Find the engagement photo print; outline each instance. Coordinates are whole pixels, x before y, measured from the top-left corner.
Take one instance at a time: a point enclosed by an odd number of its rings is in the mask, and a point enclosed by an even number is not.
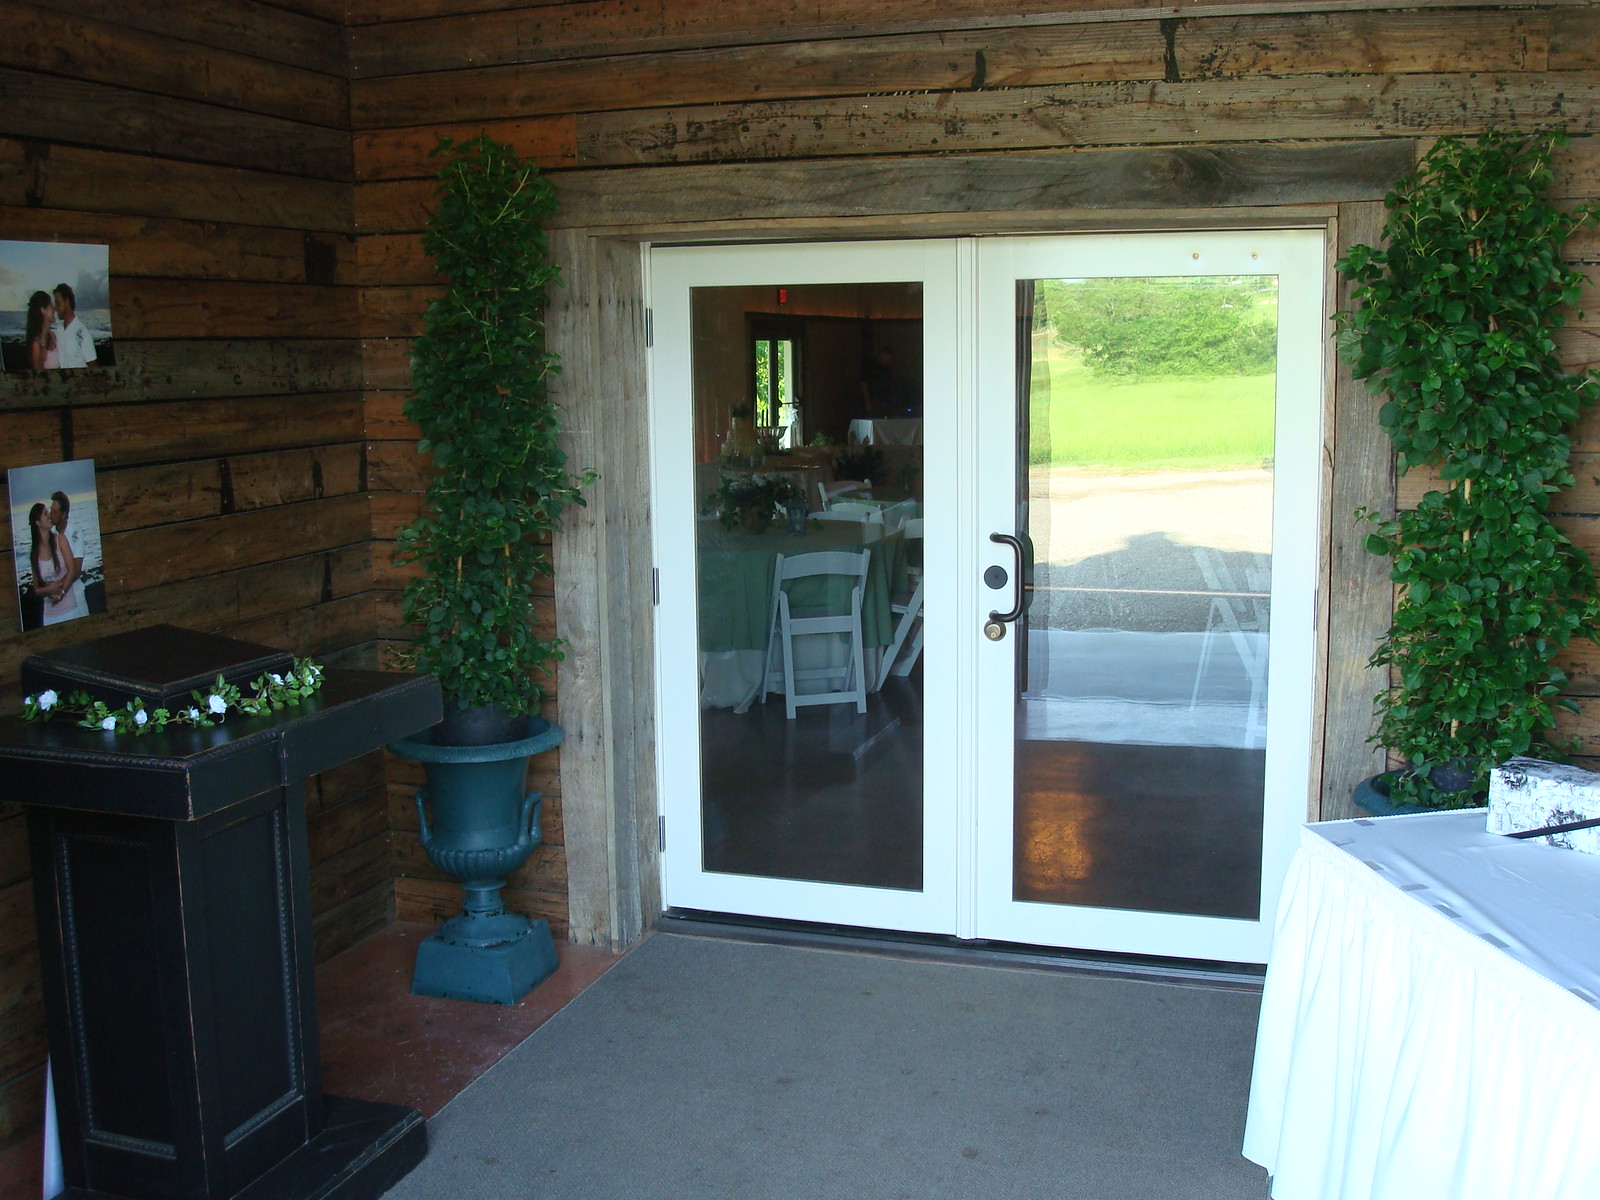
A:
[[[22,630],[38,629],[106,610],[99,518],[93,459],[8,470],[11,523]]]
[[[7,373],[114,365],[109,292],[109,249],[108,245],[0,240],[0,358]]]

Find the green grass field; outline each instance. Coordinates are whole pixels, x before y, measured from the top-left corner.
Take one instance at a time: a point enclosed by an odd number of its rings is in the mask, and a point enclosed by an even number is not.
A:
[[[1163,376],[1121,379],[1095,375],[1073,356],[1055,350],[1044,363],[1036,364],[1032,396],[1030,465],[1082,466],[1109,470],[1160,469],[1212,470],[1259,466],[1273,454],[1274,377],[1270,374],[1203,378]]]

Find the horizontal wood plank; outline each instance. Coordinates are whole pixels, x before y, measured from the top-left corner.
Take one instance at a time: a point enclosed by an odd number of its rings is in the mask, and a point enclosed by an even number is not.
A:
[[[1600,69],[1600,12],[1593,5],[1579,8],[1561,8],[1552,13],[1549,69],[1563,71]]]
[[[308,814],[315,816],[347,802],[358,799],[374,791],[383,791],[386,785],[385,774],[386,752],[380,749],[372,751],[311,777],[305,784]]]
[[[1435,10],[1415,11],[1355,11],[1262,13],[1178,21],[1174,36],[1174,58],[1180,80],[1347,73],[1361,75],[1386,74],[1543,71],[1550,55],[1552,13],[1529,9]]]
[[[521,157],[544,169],[570,166],[576,163],[576,120],[569,112],[555,115],[443,125],[431,120],[425,126],[357,131],[353,141],[354,170],[358,181],[386,179],[436,177],[441,161],[433,154],[442,136],[461,143],[483,132],[511,148]]]
[[[304,68],[343,79],[348,73],[348,56],[337,25],[264,3],[218,3],[213,0],[140,0],[136,5],[123,0],[62,0],[51,7],[57,14],[87,17],[139,29],[207,48],[246,52],[271,62]]]
[[[117,280],[139,276],[158,276],[196,280],[227,280],[278,283],[351,285],[361,282],[356,241],[347,235],[317,234],[258,226],[31,208],[11,207],[0,210],[0,227],[16,240],[104,243],[108,245],[112,269]],[[117,285],[114,301],[121,296]]]
[[[1132,213],[1144,210],[1305,204],[1380,199],[1413,164],[1414,146],[1407,138],[1373,142],[1339,142],[1322,145],[1238,145],[1028,152],[1019,154],[705,165],[661,170],[642,168],[562,173],[553,178],[561,205],[551,227],[645,227],[697,221],[837,217],[959,212],[1041,213],[1108,208]],[[392,232],[421,228],[427,208],[405,182],[364,186],[363,214],[370,226]]]
[[[375,338],[362,340],[362,378],[364,386],[369,389],[409,389],[412,341],[405,338]]]
[[[394,920],[395,903],[392,880],[386,877],[346,901],[313,916],[313,940],[315,961],[320,963],[350,948]]]
[[[701,49],[589,59],[538,60],[516,66],[480,67],[481,57],[473,55],[474,69],[354,81],[351,91],[352,120],[357,129],[491,119],[509,112],[524,115],[601,112],[660,104],[665,98],[675,105],[743,102],[758,99],[920,92],[945,92],[1029,85],[1163,79],[1167,72],[1165,36],[1157,22],[898,35],[763,46]]]
[[[0,97],[6,105],[6,131],[9,136],[75,143],[111,150],[131,150],[170,159],[264,169],[322,180],[351,179],[351,149],[348,136],[335,129],[183,99],[175,99],[96,82],[44,75],[12,68],[0,68]]]
[[[245,339],[138,341],[117,339],[115,367],[76,371],[41,372],[0,377],[0,412],[186,399],[223,399],[352,391],[362,386],[360,345],[353,340],[315,339]]]
[[[310,863],[315,867],[351,847],[385,835],[389,829],[385,790],[381,786],[368,792],[350,799],[308,819],[308,850]]]
[[[578,124],[579,163],[587,166],[797,159],[886,153],[952,153],[1074,146],[1350,138],[1452,134],[1492,127],[1530,128],[1558,121],[1586,129],[1600,122],[1600,80],[1577,73],[1568,75],[1391,75],[1230,80],[1224,90],[1212,83],[1117,83],[918,95],[643,109],[625,113],[584,114]]]
[[[114,466],[357,441],[362,437],[362,404],[358,395],[329,394],[310,397],[290,396],[154,403],[140,406],[135,412],[114,406],[74,409],[71,414],[74,453],[78,457],[95,459],[98,465]],[[131,441],[126,434],[129,421],[138,421],[140,439]]]
[[[335,232],[352,232],[351,184],[224,165],[191,162],[11,137],[0,138],[0,205],[37,207],[265,225],[279,228]]]
[[[30,412],[0,413],[0,470],[7,471],[14,468],[62,461],[64,450],[63,424],[59,415],[52,412]]]
[[[128,591],[182,581],[363,543],[370,537],[370,523],[365,495],[334,498],[108,535],[103,538],[107,593]]]
[[[0,65],[66,76],[281,117],[336,129],[348,122],[348,81],[281,62],[275,63],[225,47],[210,47],[202,51],[159,33],[84,16],[64,15],[59,9],[7,0],[0,1],[0,24],[9,35],[0,42]]]
[[[374,609],[377,593],[359,594],[235,626],[229,626],[220,631],[231,637],[260,644],[295,648],[297,653],[327,660],[335,652],[369,644],[375,631]]]
[[[361,332],[368,337],[408,338],[421,333],[423,315],[429,303],[444,294],[444,287],[436,283],[424,286],[364,288],[360,290]]]
[[[438,880],[416,879],[402,876],[394,880],[396,920],[421,922],[437,925],[461,912],[461,890],[457,884]],[[547,892],[507,885],[502,891],[502,898],[508,910],[548,921],[555,940],[565,940],[568,929],[568,908],[565,888]]]
[[[281,338],[354,339],[361,331],[360,315],[348,297],[348,289],[297,284],[135,278],[124,281],[114,292],[115,331],[131,338],[219,338],[242,339]]]
[[[795,5],[791,0],[744,0],[736,5],[643,5],[627,0],[551,4],[548,0],[526,0],[513,6],[502,0],[354,0],[350,8],[352,73],[357,77],[446,69],[468,60],[503,62],[607,55],[621,45],[640,51],[812,41],[875,35],[904,35],[971,30],[1048,29],[1055,26],[1246,13],[1271,16],[1288,6],[1281,0],[1125,0],[1114,5],[1092,0],[1020,0],[998,7],[988,0],[959,0],[936,4],[923,0],[833,0],[826,4]],[[1337,0],[1317,8],[1382,9],[1394,7],[1392,0]],[[1412,0],[1405,7],[1450,10],[1470,7],[1457,0]],[[1556,4],[1581,5],[1585,0],[1556,0]]]

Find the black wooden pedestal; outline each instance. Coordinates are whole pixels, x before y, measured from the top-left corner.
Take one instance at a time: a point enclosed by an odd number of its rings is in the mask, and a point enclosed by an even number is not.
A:
[[[303,780],[437,721],[441,703],[433,678],[329,670],[320,692],[297,707],[208,729],[174,728],[144,736],[110,734],[69,724],[0,720],[0,797],[28,806],[43,981],[68,1196],[179,1200],[360,1200],[380,1195],[424,1156],[427,1138],[420,1115],[410,1108],[323,1097],[314,990]],[[188,705],[188,690],[243,664],[241,683],[282,667],[265,648],[159,627],[28,660],[24,689],[87,687],[104,698],[142,694],[147,704]]]

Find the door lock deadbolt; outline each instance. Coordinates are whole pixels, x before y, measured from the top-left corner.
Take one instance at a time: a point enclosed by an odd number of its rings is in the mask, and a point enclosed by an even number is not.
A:
[[[1004,623],[998,620],[990,619],[984,624],[983,629],[985,637],[992,641],[999,641],[1005,637],[1006,627]]]

